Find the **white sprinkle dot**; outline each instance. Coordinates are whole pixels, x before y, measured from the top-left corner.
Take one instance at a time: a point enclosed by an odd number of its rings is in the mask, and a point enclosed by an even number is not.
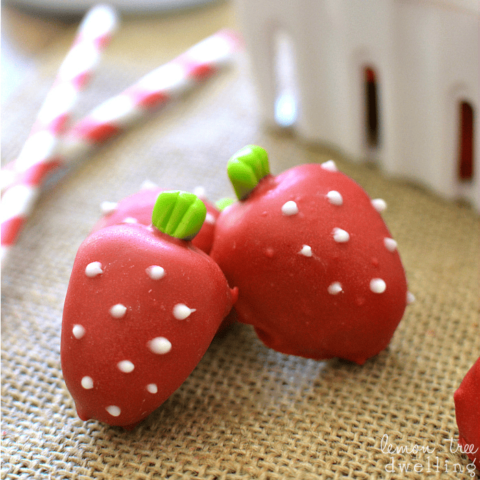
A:
[[[152,190],[158,188],[157,184],[156,184],[150,180],[147,179],[143,181],[140,187],[140,190]]]
[[[72,332],[75,337],[75,338],[80,339],[85,335],[85,328],[81,325],[77,325],[79,324],[73,326]]]
[[[146,272],[149,277],[154,280],[158,280],[164,277],[165,275],[165,269],[160,266],[156,265],[152,265],[146,269]]]
[[[134,224],[138,223],[138,220],[132,217],[127,217],[122,220],[122,223],[127,224]]]
[[[92,262],[88,264],[85,270],[85,274],[90,278],[94,277],[103,273],[102,266],[100,262],[96,261],[97,262]]]
[[[163,337],[156,337],[148,343],[148,345],[151,351],[156,354],[164,354],[168,353],[171,349],[172,345],[169,340]]]
[[[312,257],[312,251],[311,247],[307,245],[303,245],[302,249],[298,253],[306,257]]]
[[[124,317],[125,314],[127,309],[124,305],[120,304],[117,304],[112,307],[111,306],[110,312],[111,316],[115,318],[120,318]]]
[[[344,243],[349,241],[350,239],[350,235],[345,230],[338,228],[334,228],[332,232],[333,237],[336,242],[340,243]]]
[[[103,214],[106,215],[113,213],[118,207],[118,203],[109,201],[105,201],[100,204],[100,209]]]
[[[338,170],[334,161],[332,160],[330,160],[321,164],[321,168],[331,172],[337,172]]]
[[[212,225],[216,223],[216,219],[215,218],[211,213],[207,213],[206,215],[205,222]]]
[[[380,213],[386,210],[387,206],[386,202],[383,199],[379,198],[378,199],[374,199],[371,201],[372,205],[376,211]]]
[[[117,366],[119,370],[125,373],[129,373],[133,371],[135,367],[133,363],[131,361],[127,360],[123,360],[118,363]]]
[[[370,290],[375,293],[380,294],[386,291],[386,284],[384,280],[379,278],[375,278],[370,281]]]
[[[326,195],[330,204],[334,205],[339,206],[343,204],[343,198],[341,194],[337,191],[330,191]]]
[[[409,305],[415,302],[416,298],[415,297],[412,293],[408,291],[407,294],[407,304]]]
[[[156,394],[158,392],[158,388],[156,384],[152,383],[147,385],[146,388],[149,393]]]
[[[283,205],[281,210],[282,210],[283,215],[289,216],[294,215],[298,213],[298,208],[297,204],[293,201],[288,201]]]
[[[84,376],[81,380],[81,384],[83,388],[88,390],[93,388],[93,380],[92,378],[88,376]]]
[[[342,292],[343,289],[340,283],[338,282],[334,282],[328,286],[328,293],[332,295],[336,295],[341,292]]]
[[[202,186],[198,186],[194,188],[193,193],[198,197],[201,199],[206,199],[206,191],[204,187]]]
[[[196,309],[191,309],[187,306],[184,304],[179,304],[175,305],[173,309],[173,314],[175,318],[179,320],[183,320],[189,317],[192,313],[196,311]]]
[[[107,407],[106,406],[106,411],[112,416],[117,417],[120,415],[121,411],[121,410],[118,406],[112,405]]]
[[[397,249],[397,243],[394,239],[390,238],[385,238],[384,240],[384,244],[388,251],[393,252]]]

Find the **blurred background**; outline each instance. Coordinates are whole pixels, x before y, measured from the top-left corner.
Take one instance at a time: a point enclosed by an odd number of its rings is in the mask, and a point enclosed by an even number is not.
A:
[[[89,8],[100,2],[93,0],[71,0],[67,1],[61,0],[6,0],[6,3],[40,13],[48,15],[81,15]],[[126,0],[113,0],[107,3],[124,13],[130,13],[137,14],[142,12],[150,14],[157,12],[164,12],[188,8],[214,2],[219,0],[137,0],[133,2]]]
[[[6,100],[16,89],[20,88],[29,76],[42,71],[42,63],[41,56],[57,44],[69,47],[68,41],[72,40],[79,21],[89,8],[99,2],[92,0],[75,0],[71,1],[57,0],[7,0],[2,2],[2,31],[1,35],[2,49],[1,63],[2,101]],[[231,24],[232,17],[224,0],[139,0],[134,2],[126,0],[106,2],[116,8],[122,15],[123,28],[130,25],[131,30],[144,23],[158,22],[159,37],[151,36],[154,29],[148,35],[137,35],[137,42],[143,40],[147,42],[144,46],[145,52],[155,43],[160,52],[173,45],[163,45],[159,42],[164,24],[171,25],[170,29],[174,29],[176,21],[182,23],[183,19],[177,18],[183,14],[187,22],[199,14],[198,21],[194,21],[199,31],[198,38],[203,34],[201,25],[210,16],[219,17],[214,26],[206,27],[206,32],[218,26]],[[202,15],[199,10],[209,6],[211,10]],[[185,46],[189,45],[186,38]]]

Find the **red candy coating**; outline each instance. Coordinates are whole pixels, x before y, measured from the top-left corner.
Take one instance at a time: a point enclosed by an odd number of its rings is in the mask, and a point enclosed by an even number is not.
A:
[[[138,223],[147,226],[151,224],[152,209],[158,196],[163,190],[157,187],[142,190],[121,200],[113,211],[108,213],[97,222],[93,228],[93,232],[108,226],[126,223],[134,220]],[[207,218],[199,232],[192,241],[193,245],[202,250],[206,253],[210,253],[213,241],[215,222],[220,213],[216,207],[204,199],[202,199],[207,209]]]
[[[454,395],[455,409],[456,419],[459,432],[459,443],[463,450],[480,471],[480,358],[479,358],[467,373]]]
[[[407,285],[404,271],[396,246],[382,218],[363,189],[329,163],[322,166],[317,164],[304,165],[290,169],[277,176],[266,175],[247,197],[224,210],[217,221],[212,256],[225,274],[230,284],[239,287],[239,297],[235,307],[240,322],[253,325],[260,339],[268,346],[280,352],[316,359],[339,357],[361,364],[387,347],[406,307]]]
[[[191,242],[176,239],[144,225],[117,225],[102,229],[90,235],[82,244],[77,253],[65,301],[62,330],[61,357],[63,373],[67,386],[75,402],[78,414],[84,420],[93,418],[111,425],[118,425],[131,428],[147,416],[167,399],[183,382],[202,358],[223,319],[231,308],[237,292],[229,290],[225,277],[209,256],[192,246]]]

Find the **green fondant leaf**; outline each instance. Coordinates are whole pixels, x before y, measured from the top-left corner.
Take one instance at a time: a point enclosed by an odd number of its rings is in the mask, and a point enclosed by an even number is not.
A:
[[[173,237],[191,241],[201,228],[205,219],[207,211],[203,202],[195,195],[191,193],[180,191],[167,191],[159,194],[153,209],[152,216],[152,224],[161,231]]]
[[[248,145],[240,150],[232,156],[227,165],[227,172],[238,199],[245,199],[256,186],[262,178],[270,174],[270,171],[267,152],[261,147],[253,145]]]

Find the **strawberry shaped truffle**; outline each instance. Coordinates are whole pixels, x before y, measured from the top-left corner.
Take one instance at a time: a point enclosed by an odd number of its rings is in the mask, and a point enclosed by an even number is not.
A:
[[[372,201],[359,185],[338,171],[333,161],[322,164],[301,165],[274,176],[270,174],[267,153],[259,146],[247,146],[230,159],[227,169],[239,201],[224,210],[217,220],[214,243],[211,255],[225,274],[230,284],[239,287],[239,297],[235,307],[240,322],[253,325],[260,339],[268,346],[282,353],[317,359],[340,357],[360,364],[386,348],[404,312],[407,301],[407,283],[397,247],[379,213],[385,205],[381,200]]]
[[[96,231],[107,226],[125,223],[138,223],[149,226],[151,223],[151,215],[153,207],[158,196],[163,190],[153,185],[149,188],[145,188],[134,194],[125,198],[118,203],[110,202],[103,202],[102,209],[105,214],[96,224],[92,230]],[[212,247],[214,231],[214,226],[220,211],[202,197],[201,198],[207,208],[207,212],[204,224],[192,241],[193,245],[202,250],[208,254]]]
[[[454,395],[456,419],[459,431],[459,443],[463,451],[475,464],[476,468],[480,470],[480,357],[467,373]]]
[[[188,240],[198,232],[206,215],[206,207],[195,195],[177,191],[160,193],[152,213],[152,226],[137,224],[126,224],[110,226],[93,233],[80,246],[74,264],[65,301],[62,329],[61,357],[64,380],[75,402],[78,414],[84,420],[92,418],[109,424],[132,428],[165,401],[183,382],[202,358],[223,319],[228,314],[237,293],[229,289],[225,278],[218,266],[209,256],[192,245]]]

